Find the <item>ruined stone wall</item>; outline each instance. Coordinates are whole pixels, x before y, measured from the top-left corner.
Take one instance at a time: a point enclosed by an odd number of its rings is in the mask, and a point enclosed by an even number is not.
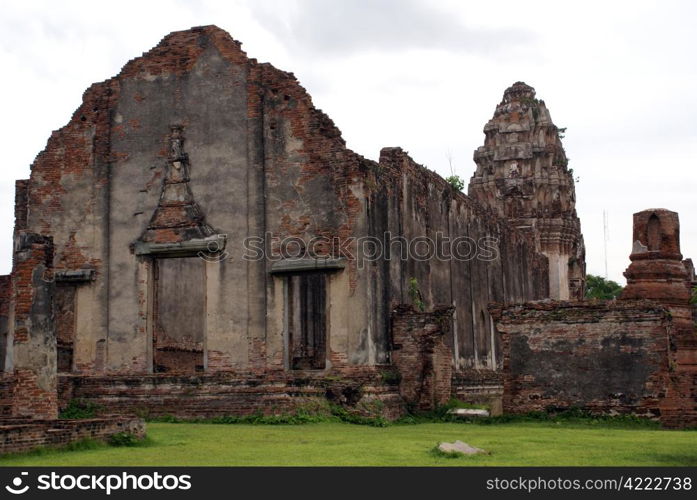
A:
[[[16,230],[24,229],[53,238],[55,251],[53,264],[57,271],[88,268],[96,270],[96,281],[80,291],[79,301],[83,303],[84,318],[79,324],[75,354],[78,369],[89,369],[93,366],[97,341],[106,338],[107,323],[106,312],[106,281],[107,273],[102,264],[107,261],[108,167],[111,160],[109,146],[110,111],[117,86],[110,83],[94,84],[84,93],[82,105],[75,111],[68,125],[52,134],[45,149],[35,158],[29,181],[18,181],[16,188]]]
[[[252,340],[263,347],[267,368],[282,369],[288,364],[284,357],[284,298],[288,285],[287,276],[281,273],[269,278],[271,267],[281,259],[334,257],[346,260],[345,268],[327,274],[328,324],[332,327],[327,340],[327,368],[341,370],[344,366],[376,364],[387,361],[385,332],[371,329],[371,316],[365,313],[371,300],[367,293],[370,279],[359,271],[356,260],[351,258],[356,249],[354,238],[360,231],[361,219],[365,217],[361,175],[366,160],[346,148],[339,130],[325,114],[314,108],[310,97],[291,73],[282,72],[267,64],[261,64],[255,70],[254,92],[250,94],[254,108],[253,119],[258,120],[261,133],[252,137],[261,143],[263,158],[258,159],[263,176],[256,181],[265,189],[264,206],[253,212],[258,230],[267,232],[267,252],[272,258],[254,265],[256,284],[265,283],[265,299],[255,304],[261,336]]]
[[[225,254],[206,263],[206,367],[209,371],[284,368],[282,332],[284,277],[270,277],[270,260],[243,261],[245,237],[273,239],[294,236],[306,241],[315,236],[348,238],[359,209],[350,188],[361,159],[348,150],[332,122],[312,105],[311,99],[292,75],[249,59],[227,33],[211,26],[168,35],[155,49],[127,64],[118,76],[90,87],[68,125],[55,133],[33,165],[31,179],[20,186],[26,193],[26,204],[18,194],[17,225],[54,237],[56,271],[94,270],[94,279],[76,289],[80,319],[75,333],[74,364],[76,371],[145,372],[153,370],[153,258],[134,253],[134,245],[153,223],[169,156],[168,143],[173,125],[181,127],[188,158],[191,193],[207,223],[219,235],[228,235]],[[332,312],[339,327],[331,340],[333,364],[376,362],[362,342],[351,343],[350,333],[367,331],[366,321],[357,311],[365,304],[358,299],[348,306],[345,299],[357,290],[356,268],[349,266],[345,276],[337,280],[333,296],[343,297]],[[160,243],[167,243],[166,233],[160,232]]]
[[[454,374],[452,382],[452,394],[457,400],[472,404],[483,404],[488,406],[492,415],[500,415],[502,411],[503,381],[503,374],[501,370],[495,371],[484,369],[467,369],[461,370]],[[501,358],[503,358],[503,352],[501,352]]]
[[[7,342],[9,326],[9,314],[12,295],[12,279],[11,275],[0,276],[0,372],[4,370],[7,352]]]
[[[86,439],[102,441],[106,441],[115,434],[125,432],[142,439],[145,435],[145,424],[142,419],[133,417],[110,416],[109,418],[99,418],[79,420],[48,420],[0,419],[0,455],[8,453],[19,453],[42,447],[59,447]]]
[[[248,200],[247,171],[247,60],[236,42],[200,30],[170,35],[143,57],[130,61],[118,76],[119,97],[114,104],[110,146],[113,155],[109,216],[109,289],[108,372],[145,372],[153,370],[153,317],[157,316],[155,298],[155,267],[152,256],[133,254],[132,247],[154,223],[166,225],[169,212],[162,213],[165,220],[152,220],[163,192],[163,180],[169,167],[172,126],[181,127],[188,164],[189,188],[208,225],[217,233],[231,236],[228,249],[235,262],[224,259],[205,263],[206,291],[211,300],[207,303],[205,333],[208,344],[203,363],[215,371],[222,363],[229,369],[246,367],[249,353],[247,344],[248,286],[247,266],[239,258],[239,249],[247,232]],[[161,231],[155,243],[179,242],[181,237],[174,231]]]
[[[697,333],[693,319],[694,309],[689,303],[693,275],[689,263],[684,262],[680,250],[678,213],[663,209],[649,209],[634,214],[633,242],[630,265],[625,273],[627,284],[618,300],[585,302],[538,302],[515,306],[493,306],[492,311],[503,340],[504,360],[504,410],[512,412],[577,407],[605,413],[626,412],[656,417],[667,427],[693,427],[697,425]]]
[[[11,407],[12,415],[49,419],[57,417],[56,372],[57,357],[55,332],[53,322],[53,309],[52,298],[54,286],[51,277],[51,265],[53,254],[53,246],[50,238],[19,230],[15,237],[12,277],[13,296],[9,315],[10,321],[8,336],[8,354],[5,369],[12,374],[12,400]]]
[[[693,318],[694,323],[697,324],[697,276],[694,265],[692,259],[685,259],[683,263],[685,267],[687,275],[687,286],[690,291],[692,304]]]
[[[680,249],[680,227],[678,214],[667,209],[649,209],[633,214],[633,245],[630,257],[631,263],[624,274],[627,279],[627,284],[620,297],[623,301],[643,297],[665,306],[671,315],[671,329],[669,333],[671,374],[670,381],[662,407],[662,422],[669,427],[697,426],[697,327],[694,321],[695,308],[690,305],[691,286],[694,273],[683,259]]]
[[[372,315],[378,319],[397,304],[412,304],[410,279],[414,278],[426,310],[445,305],[455,307],[455,314],[445,340],[454,353],[457,369],[474,368],[496,369],[501,363],[497,357],[498,343],[487,307],[490,302],[514,303],[548,297],[547,259],[535,251],[534,241],[529,235],[511,229],[504,219],[483,208],[466,195],[453,189],[442,177],[418,164],[399,148],[386,148],[381,151],[380,163],[367,177],[367,185],[377,186],[369,195],[366,211],[369,234],[381,240],[386,232],[394,239],[401,237],[411,245],[406,258],[401,258],[399,245],[384,244],[385,258],[367,268],[372,284],[371,296],[382,299],[371,301]],[[429,245],[437,246],[432,258],[418,258],[429,251]],[[448,237],[453,245],[441,245],[441,237]],[[382,325],[376,323],[374,328],[379,329]]]
[[[428,313],[416,311],[412,306],[401,306],[394,311],[391,318],[393,341],[392,361],[400,375],[400,393],[406,403],[416,410],[433,410],[447,403],[451,396],[453,350],[442,340],[450,328],[453,309],[448,307]]]
[[[329,256],[342,262],[326,274],[328,336],[325,369],[341,372],[356,366],[390,363],[389,313],[394,306],[410,302],[410,279],[414,277],[427,309],[442,304],[457,308],[447,339],[459,367],[496,368],[496,337],[485,305],[491,301],[522,301],[548,296],[547,259],[535,252],[533,239],[511,229],[503,219],[487,211],[394,147],[382,150],[379,165],[348,150],[335,124],[314,103],[292,74],[248,58],[234,39],[213,25],[170,34],[156,47],[126,64],[118,76],[91,86],[68,124],[54,133],[32,166],[31,179],[17,182],[16,230],[27,230],[53,238],[55,275],[73,277],[60,318],[78,317],[73,332],[61,318],[59,329],[69,341],[63,365],[78,373],[149,373],[157,370],[263,372],[287,370],[289,363],[286,317],[290,271],[279,272],[274,265],[299,257],[312,262]],[[407,239],[467,236],[477,243],[482,237],[496,237],[498,258],[442,259],[377,259],[363,265],[365,248],[357,246],[355,237],[383,237],[387,231]],[[203,257],[203,284],[191,300],[205,308],[202,335],[160,334],[157,316],[180,314],[162,298],[176,291],[158,281],[160,258]],[[208,237],[222,243],[210,253]]]
[[[0,416],[5,417],[10,417],[12,414],[12,406],[14,394],[13,395],[15,382],[14,375],[11,373],[5,372],[0,375]]]
[[[172,415],[182,418],[210,418],[231,415],[263,414],[268,415],[291,414],[298,412],[329,413],[328,403],[341,406],[350,412],[367,416],[379,416],[394,419],[404,415],[405,408],[398,386],[386,379],[384,372],[365,367],[357,367],[341,376],[325,376],[315,373],[298,374],[277,372],[273,374],[245,375],[220,372],[215,374],[183,375],[156,374],[141,376],[61,376],[59,389],[61,406],[65,407],[72,399],[99,404],[103,414],[137,414],[151,417]]]
[[[666,307],[647,301],[585,302],[544,301],[515,306],[493,308],[492,312],[502,339],[504,358],[504,385],[503,406],[504,412],[517,413],[555,409],[579,408],[600,413],[629,413],[653,417],[660,417],[662,401],[668,390],[671,373],[669,335],[672,325],[671,317]]]

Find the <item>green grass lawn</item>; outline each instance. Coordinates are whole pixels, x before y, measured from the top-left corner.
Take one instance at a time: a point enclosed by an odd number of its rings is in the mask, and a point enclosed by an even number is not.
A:
[[[0,458],[0,466],[155,466],[178,465],[246,466],[253,465],[423,466],[508,465],[520,466],[605,465],[648,466],[697,466],[697,431],[667,431],[650,428],[622,428],[562,423],[528,422],[520,423],[485,425],[457,423],[433,423],[410,425],[394,425],[382,428],[341,423],[323,423],[299,425],[245,425],[148,423],[148,442],[135,447],[100,446],[96,448],[72,451],[50,451]],[[436,456],[432,450],[438,442],[458,439],[488,451],[490,455],[453,458]]]

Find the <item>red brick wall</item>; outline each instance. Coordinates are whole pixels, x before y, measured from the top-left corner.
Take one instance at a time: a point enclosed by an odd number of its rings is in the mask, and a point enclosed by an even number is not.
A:
[[[394,311],[392,319],[392,331],[394,346],[392,357],[393,363],[401,375],[400,392],[406,403],[422,410],[431,410],[448,402],[451,395],[453,352],[443,341],[443,337],[451,327],[453,308],[443,308],[429,313],[416,311],[409,306],[401,306]]]
[[[7,338],[9,326],[9,313],[12,294],[12,279],[11,275],[0,276],[0,372],[5,371],[5,363],[7,344]]]
[[[27,223],[27,206],[28,198],[27,200],[28,192],[29,180],[25,179],[26,180],[17,180],[15,183],[15,205],[14,209],[15,217],[15,232],[26,229]]]
[[[396,386],[383,382],[381,370],[356,367],[354,371],[323,375],[313,372],[243,374],[226,372],[198,376],[158,374],[139,376],[61,376],[59,387],[61,406],[65,406],[73,398],[95,403],[101,406],[103,412],[113,414],[139,414],[151,416],[173,415],[182,418],[212,417],[230,415],[247,415],[259,413],[267,415],[289,414],[301,409],[309,410],[326,405],[327,401],[343,406],[350,411],[366,415],[379,415],[393,420],[404,414],[404,404]]]
[[[15,382],[14,377],[12,373],[3,373],[0,377],[0,417],[8,417],[12,415],[12,408],[13,394]]]
[[[627,279],[627,285],[622,292],[621,299],[649,299],[666,307],[670,314],[669,345],[670,382],[661,403],[661,420],[666,427],[697,427],[697,329],[695,325],[694,308],[689,304],[691,283],[694,278],[694,270],[690,261],[683,261],[680,249],[680,227],[678,213],[665,209],[649,209],[633,214],[633,248],[630,257],[631,263],[624,274]]]
[[[128,432],[140,438],[145,437],[145,425],[142,419],[131,417],[120,417],[112,416],[108,418],[100,418],[81,420],[52,420],[48,421],[16,419],[0,419],[0,455],[10,453],[24,452],[38,447],[55,446],[60,446],[85,439],[91,439],[105,441],[113,435],[122,432]]]
[[[662,402],[661,421],[664,426],[674,428],[697,427],[697,332],[694,325],[690,323],[686,324],[685,318],[678,316],[674,313],[675,308],[670,308],[673,315],[673,323],[680,322],[671,329],[671,359],[670,384],[666,396]]]
[[[502,398],[503,392],[503,378],[502,371],[469,369],[459,370],[453,374],[453,397],[461,401],[473,404],[483,404],[488,405],[493,415],[497,415],[501,413]]]
[[[503,407],[505,412],[520,413],[557,408],[579,407],[593,412],[612,413],[630,413],[655,417],[660,415],[660,407],[669,385],[670,363],[668,347],[671,318],[665,307],[647,301],[589,302],[558,302],[546,301],[516,306],[492,307],[492,313],[502,340],[504,363],[503,373],[504,381]]]
[[[52,296],[53,285],[49,275],[51,267],[53,247],[51,239],[21,230],[16,237],[16,249],[12,274],[13,280],[13,306],[14,316],[12,353],[15,383],[12,395],[12,415],[48,419],[57,417],[58,410],[56,391],[56,339],[53,327]]]

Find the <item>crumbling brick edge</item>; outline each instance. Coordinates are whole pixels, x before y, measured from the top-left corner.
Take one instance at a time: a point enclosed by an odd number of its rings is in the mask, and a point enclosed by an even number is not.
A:
[[[116,416],[112,415],[98,418],[74,420],[36,420],[28,418],[6,418],[0,419],[0,455],[25,452],[44,447],[61,447],[76,442],[89,439],[98,441],[107,442],[111,436],[120,433],[129,433],[142,440],[146,434],[146,427],[143,419],[133,416]]]

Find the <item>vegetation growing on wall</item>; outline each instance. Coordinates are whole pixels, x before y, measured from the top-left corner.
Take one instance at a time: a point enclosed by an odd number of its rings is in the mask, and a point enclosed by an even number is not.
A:
[[[425,303],[423,302],[422,295],[419,288],[418,282],[416,278],[412,277],[409,281],[409,295],[415,308],[422,312],[425,310]]]
[[[462,191],[464,187],[464,180],[459,176],[454,174],[445,178],[445,180],[449,183],[452,188],[458,191]]]

